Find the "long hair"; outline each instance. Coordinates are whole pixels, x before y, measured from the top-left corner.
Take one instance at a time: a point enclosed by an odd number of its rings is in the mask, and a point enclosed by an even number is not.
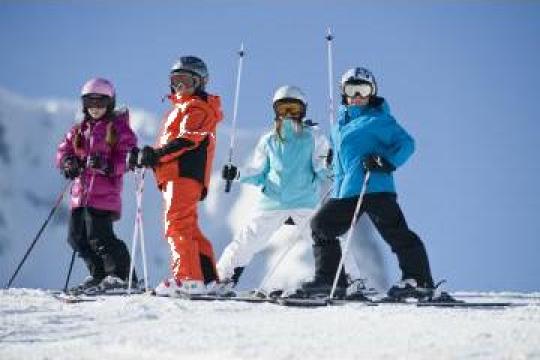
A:
[[[276,116],[274,119],[274,130],[276,133],[280,142],[284,142],[284,139],[282,133],[283,119]],[[294,122],[298,124],[300,131],[300,132],[304,130],[303,129],[302,119],[292,119]]]
[[[106,133],[105,140],[107,144],[111,147],[115,146],[118,141],[118,134],[114,124],[116,117],[116,113],[108,108],[107,112],[104,116],[105,120],[107,123]],[[75,150],[78,151],[82,150],[84,146],[83,143],[83,139],[82,128],[81,124],[75,125],[75,134],[72,142]],[[93,120],[88,113],[87,109],[83,109],[84,117],[83,122],[94,121]]]

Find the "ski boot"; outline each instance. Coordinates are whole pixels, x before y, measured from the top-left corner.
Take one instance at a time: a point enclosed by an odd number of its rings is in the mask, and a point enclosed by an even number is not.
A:
[[[154,290],[154,294],[158,296],[183,297],[206,295],[208,291],[202,280],[183,280],[183,281],[172,278],[173,279],[167,279],[161,282]]]
[[[233,289],[236,285],[233,280],[229,279],[224,279],[226,280],[211,283],[207,285],[208,291],[208,295],[211,295],[221,297],[232,297],[236,296],[236,292]]]
[[[104,278],[95,278],[92,276],[87,276],[80,285],[69,289],[67,292],[68,295],[74,295],[74,296],[86,294],[94,294],[99,292],[99,285]]]
[[[297,298],[324,298],[329,297],[331,292],[333,283],[331,279],[324,279],[320,277],[315,277],[313,280],[302,283],[299,289],[297,289],[295,293],[287,294],[288,297]],[[344,298],[346,294],[347,284],[345,277],[343,275],[338,281],[338,283],[334,292],[334,298]]]
[[[366,284],[364,279],[359,278],[359,279],[352,280],[348,277],[348,286],[346,290],[346,295],[344,296],[344,300],[356,301],[365,302],[370,302],[371,300],[367,295],[372,295],[376,293],[376,290],[372,288],[367,288]]]
[[[410,299],[415,299],[418,301],[426,301],[433,298],[435,292],[435,288],[423,287],[419,287],[415,279],[405,279],[394,285],[388,290],[386,298],[382,299],[383,302],[404,302]]]
[[[125,294],[127,290],[128,286],[128,282],[121,279],[117,276],[112,275],[108,275],[100,282],[98,287],[99,293],[104,294]]]
[[[439,303],[464,303],[464,301],[463,300],[459,300],[450,295],[448,292],[444,291],[440,291],[439,288],[442,284],[446,282],[446,280],[442,280],[436,284],[433,290],[434,290],[432,295],[429,299],[422,300],[422,302]]]

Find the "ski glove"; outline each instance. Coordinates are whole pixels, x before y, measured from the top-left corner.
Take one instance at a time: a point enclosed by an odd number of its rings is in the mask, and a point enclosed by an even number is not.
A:
[[[67,156],[63,161],[63,175],[68,179],[72,180],[76,178],[81,174],[82,168],[81,164],[79,160],[76,156]]]
[[[127,156],[127,166],[128,170],[133,171],[138,167],[139,169],[141,166],[139,160],[140,149],[139,148],[135,146],[130,151]]]
[[[240,174],[236,166],[235,166],[231,164],[228,164],[223,166],[222,173],[222,178],[225,180],[232,181],[238,179]]]
[[[112,170],[111,166],[105,158],[99,154],[92,154],[94,155],[90,155],[87,159],[87,167],[98,171],[106,175],[109,175],[112,171]]]
[[[388,173],[392,172],[397,168],[388,161],[382,157],[378,155],[370,154],[363,160],[363,166],[366,171],[379,172],[383,172]]]
[[[140,159],[139,166],[144,167],[153,167],[157,165],[159,160],[159,155],[157,151],[153,148],[152,147],[147,145],[147,146],[143,147],[142,152]]]

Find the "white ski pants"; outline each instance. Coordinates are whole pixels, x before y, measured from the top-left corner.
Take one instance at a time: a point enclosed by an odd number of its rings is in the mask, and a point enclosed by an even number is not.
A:
[[[285,242],[280,242],[286,246],[284,247],[299,245],[295,242],[302,242],[312,248],[311,231],[309,222],[314,212],[314,209],[289,209],[283,210],[259,211],[245,224],[235,236],[233,240],[225,249],[217,265],[218,274],[221,280],[230,279],[232,276],[236,267],[243,267],[247,266],[255,254],[263,250],[269,242],[273,235],[283,226],[290,226],[285,224],[289,217],[293,219],[296,229],[293,236]],[[287,251],[285,248],[281,251]]]

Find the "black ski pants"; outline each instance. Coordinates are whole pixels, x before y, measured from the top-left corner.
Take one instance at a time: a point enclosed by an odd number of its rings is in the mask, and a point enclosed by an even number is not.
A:
[[[77,208],[72,210],[69,223],[68,238],[68,242],[84,261],[91,275],[97,279],[101,279],[108,275],[113,275],[127,281],[129,275],[130,257],[129,252],[124,242],[118,239],[113,232],[113,215],[111,211],[101,210],[89,207]]]
[[[416,280],[419,286],[434,287],[427,254],[423,242],[415,233],[409,229],[403,214],[397,202],[397,197],[395,193],[370,193],[365,195],[360,211],[360,215],[366,212],[381,235],[397,256],[403,279],[411,278]],[[358,196],[349,198],[337,199],[333,198],[328,200],[313,217],[311,225],[314,246],[323,249],[330,249],[339,244],[337,237],[346,233],[350,226],[358,200]]]

